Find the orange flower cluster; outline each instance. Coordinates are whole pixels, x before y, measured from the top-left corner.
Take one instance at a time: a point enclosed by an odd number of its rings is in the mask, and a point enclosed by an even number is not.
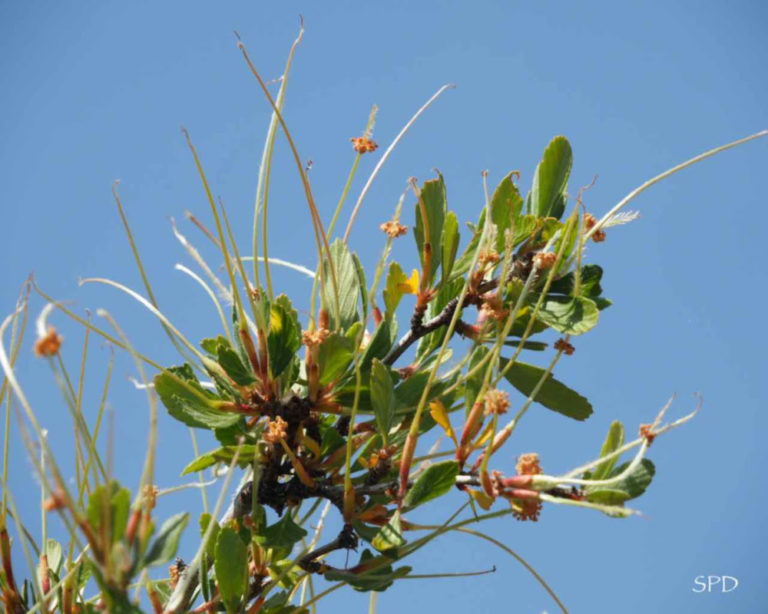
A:
[[[408,227],[399,223],[398,221],[393,219],[383,223],[380,225],[380,229],[391,238],[396,238],[406,234],[408,229]]]
[[[510,406],[509,396],[507,392],[495,389],[486,393],[484,401],[485,401],[485,415],[501,415],[507,413]]]
[[[286,435],[286,428],[289,424],[279,416],[276,416],[274,420],[270,420],[267,426],[267,428],[263,435],[263,439],[270,443],[276,444],[285,439]]]
[[[542,500],[530,498],[532,499],[512,499],[511,502],[513,515],[517,520],[524,521],[530,520],[534,522],[538,521],[542,508]],[[520,456],[516,465],[516,471],[518,475],[537,475],[542,473],[538,454],[534,453],[528,453]]]
[[[371,139],[367,137],[363,136],[364,137],[353,137],[349,140],[353,143],[353,148],[357,153],[361,154],[374,152],[379,146]]]
[[[518,475],[538,475],[543,473],[540,465],[539,456],[537,453],[527,453],[520,456],[516,465],[516,471]]]

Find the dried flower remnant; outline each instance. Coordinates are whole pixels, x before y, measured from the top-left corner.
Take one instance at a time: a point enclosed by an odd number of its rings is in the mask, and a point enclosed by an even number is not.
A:
[[[145,485],[143,491],[144,498],[147,502],[150,509],[154,509],[156,504],[157,496],[159,491],[157,485]]]
[[[591,214],[586,214],[584,220],[585,225],[585,229],[588,233],[597,223],[596,218]],[[592,240],[597,243],[605,241],[606,237],[605,231],[601,229],[597,229],[592,235]]]
[[[59,510],[64,508],[66,504],[66,498],[63,490],[58,490],[51,493],[51,495],[44,501],[43,505],[43,509],[47,512]]]
[[[492,294],[488,294],[483,297],[483,301],[481,309],[481,320],[488,318],[498,321],[502,321],[506,319],[509,314],[509,310],[503,307],[502,301],[498,294],[494,293]]]
[[[498,389],[494,389],[485,394],[485,415],[501,415],[507,413],[510,406],[509,396],[507,392]]]
[[[58,354],[63,341],[63,337],[57,333],[56,329],[51,325],[49,325],[46,333],[38,338],[35,344],[34,349],[36,356],[41,357],[50,357]]]
[[[495,250],[491,249],[481,250],[478,256],[478,260],[479,264],[483,266],[490,265],[494,265],[500,262],[501,258],[499,254]]]
[[[640,424],[639,435],[647,441],[648,447],[652,444],[657,434],[653,430],[653,424]]]
[[[375,151],[379,146],[371,139],[367,137],[363,136],[364,137],[353,137],[349,140],[353,143],[353,148],[358,154],[371,153]]]
[[[279,416],[276,416],[274,420],[270,420],[263,435],[264,440],[270,443],[276,444],[285,439],[286,435],[286,430],[288,423]]]
[[[181,576],[184,572],[187,566],[181,558],[177,557],[174,564],[169,567],[170,588],[175,588]]]
[[[404,235],[407,233],[408,227],[399,223],[397,220],[393,219],[388,221],[381,224],[380,229],[389,237],[393,239]]]
[[[542,508],[542,503],[536,491],[518,490],[513,490],[509,497],[513,515],[517,520],[524,521],[538,521]],[[527,453],[520,456],[516,465],[516,471],[518,475],[537,475],[542,473],[538,453]],[[514,494],[521,495],[525,494],[525,497],[515,497]]]
[[[540,252],[534,255],[534,262],[538,269],[542,270],[546,270],[551,268],[554,266],[557,259],[557,255],[553,252]]]
[[[554,349],[561,351],[567,356],[572,355],[575,351],[575,347],[564,339],[560,337],[554,344]]]

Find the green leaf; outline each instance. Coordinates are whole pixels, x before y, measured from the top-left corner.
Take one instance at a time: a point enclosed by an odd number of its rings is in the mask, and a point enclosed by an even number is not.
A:
[[[371,542],[372,546],[381,552],[402,546],[407,543],[402,534],[400,511],[398,509],[392,516],[389,522],[380,529],[376,536]]]
[[[257,539],[261,545],[267,548],[277,548],[291,550],[296,542],[297,542],[307,535],[307,532],[295,522],[289,513],[285,513],[279,521],[265,528]]]
[[[402,566],[394,570],[390,564],[378,566],[366,572],[356,574],[346,571],[329,571],[325,573],[326,580],[334,582],[339,581],[344,581],[356,590],[363,592],[374,591],[384,591],[397,579],[407,576],[412,568],[408,566]],[[369,549],[364,549],[357,567],[366,566],[375,558]]]
[[[600,266],[593,264],[582,266],[581,273],[581,279],[580,296],[588,298],[594,301],[599,310],[603,309],[611,305],[611,301],[602,297],[603,290],[600,282],[601,282],[603,271]],[[548,295],[560,294],[570,296],[574,296],[575,292],[575,273],[572,271],[556,280],[551,284]]]
[[[441,242],[443,231],[443,227],[447,209],[445,184],[442,175],[438,175],[437,179],[429,180],[424,183],[421,189],[421,201],[423,202],[429,234],[428,240],[431,248],[431,262],[429,271],[424,271],[425,265],[425,244],[427,240],[424,233],[425,227],[421,205],[418,201],[415,205],[415,217],[416,221],[414,233],[421,264],[422,274],[427,276],[430,286],[440,265],[442,257]]]
[[[247,548],[238,534],[234,529],[227,527],[220,530],[216,543],[214,568],[220,596],[229,614],[237,613],[239,603],[244,595],[247,587],[246,579],[247,575]]]
[[[442,277],[443,283],[447,282],[450,278],[457,252],[460,240],[460,236],[457,216],[453,211],[447,213],[443,226],[441,242],[442,254],[441,264],[442,268]]]
[[[362,305],[363,316],[363,320],[367,319],[368,305],[368,294],[366,282],[365,271],[363,266],[357,254],[353,252],[352,255],[356,270],[358,279],[358,283]]]
[[[537,320],[564,334],[579,335],[591,330],[598,323],[599,311],[594,301],[584,297],[549,296],[544,300],[537,316]],[[533,295],[528,299],[532,309],[538,297]]]
[[[587,488],[587,501],[609,505],[619,505],[628,500],[636,498],[643,494],[651,482],[655,474],[655,465],[648,459],[642,459],[640,463],[629,475],[618,482],[607,486],[596,486]],[[628,468],[630,461],[613,469],[607,479],[618,476]]]
[[[394,314],[404,293],[399,286],[407,282],[408,278],[398,263],[394,261],[390,263],[383,293],[385,308],[385,314],[387,319],[391,318]]]
[[[495,248],[499,254],[504,254],[505,250],[505,240],[504,235],[505,231],[511,228],[514,221],[518,219],[522,210],[523,200],[517,188],[512,179],[514,172],[511,172],[502,180],[496,188],[491,199],[491,219],[497,228],[497,234]]]
[[[166,520],[161,527],[159,532],[149,549],[144,559],[144,566],[150,566],[160,565],[168,562],[175,556],[181,536],[189,521],[189,513],[179,513]]]
[[[394,318],[390,320],[383,320],[378,326],[368,344],[365,348],[360,359],[360,367],[363,372],[370,368],[372,362],[374,358],[382,359],[386,356],[396,341],[397,329],[397,322]]]
[[[237,352],[230,348],[223,345],[218,345],[217,358],[218,362],[230,378],[237,384],[241,386],[247,386],[255,382],[256,380],[251,368],[245,364],[241,360]]]
[[[405,512],[445,494],[455,486],[455,479],[459,471],[459,463],[454,460],[447,460],[432,464],[420,474],[415,483],[409,489],[403,501]]]
[[[215,559],[215,551],[217,539],[220,530],[220,526],[216,520],[213,520],[214,524],[213,528],[211,529],[211,533],[205,545],[205,551],[211,559]],[[200,532],[201,539],[204,536],[212,519],[211,513],[202,513],[199,520]]]
[[[188,426],[211,429],[231,426],[240,420],[239,414],[225,412],[215,408],[216,398],[202,388],[192,372],[191,367],[187,364],[183,367],[172,367],[154,377],[155,389],[170,415]]]
[[[347,370],[353,359],[354,353],[355,341],[347,336],[336,333],[331,333],[328,337],[319,347],[318,358],[320,373],[320,385],[326,385],[339,379]]]
[[[566,138],[562,136],[557,136],[549,143],[535,172],[530,199],[530,212],[540,217],[553,217],[558,219],[562,217],[565,208],[567,184],[571,169],[573,158],[571,147]]]
[[[331,255],[335,269],[336,281],[335,287],[331,275],[330,266],[327,256],[324,260],[325,281],[321,294],[324,307],[329,311],[332,330],[346,330],[352,323],[358,319],[358,302],[360,298],[360,283],[354,259],[348,248],[340,239],[336,239],[330,248]],[[338,290],[338,303],[335,294]]]
[[[541,387],[534,400],[549,409],[580,421],[587,419],[593,412],[591,404],[588,400],[559,381],[549,374]],[[526,396],[530,396],[546,371],[536,366],[517,361],[505,372],[505,377],[509,383]],[[506,367],[508,360],[500,357],[500,365],[502,369]]]
[[[88,502],[87,514],[90,526],[98,534],[109,529],[111,533],[111,544],[121,540],[126,530],[130,508],[130,499],[131,495],[129,489],[121,488],[118,482],[114,481],[98,486],[91,492]]]
[[[620,421],[613,421],[610,427],[600,453],[601,458],[614,452],[624,444],[624,427]],[[605,461],[596,467],[589,479],[602,480],[606,478],[614,467],[619,458],[615,457]]]
[[[281,294],[271,307],[270,326],[267,342],[271,372],[273,377],[279,377],[289,365],[301,346],[301,329],[296,312],[287,296]]]
[[[481,388],[484,377],[483,369],[480,369],[471,376],[467,378],[464,388],[465,408],[467,413],[470,411],[476,400]],[[484,345],[477,345],[472,351],[469,364],[467,371],[472,372],[480,362],[486,357],[490,350]]]
[[[370,377],[370,382],[369,387],[371,400],[378,429],[386,445],[389,431],[391,428],[394,417],[395,401],[394,388],[391,376],[387,367],[377,359],[373,359]]]
[[[49,570],[58,575],[59,574],[63,559],[62,554],[62,548],[60,543],[53,539],[48,539],[46,544],[45,551],[48,561]]]
[[[463,288],[464,282],[463,278],[458,278],[441,285],[434,300],[429,303],[424,318],[428,320],[438,315],[447,306],[450,301],[458,296]],[[420,359],[427,355],[441,346],[447,332],[447,326],[442,326],[431,332],[420,339],[418,346],[416,356]]]
[[[218,350],[219,346],[222,346],[230,348],[231,346],[228,340],[224,336],[220,335],[214,338],[206,338],[201,341],[200,345],[204,351],[214,357],[218,356]]]
[[[256,446],[252,444],[243,444],[242,446],[238,445],[232,445],[224,446],[212,451],[200,455],[187,465],[182,472],[182,476],[205,469],[218,463],[230,464],[234,457],[235,452],[240,448],[238,456],[238,466],[245,467],[251,464],[256,450]]]

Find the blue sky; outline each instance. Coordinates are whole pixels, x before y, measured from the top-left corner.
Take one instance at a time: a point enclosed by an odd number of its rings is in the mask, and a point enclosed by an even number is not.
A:
[[[189,128],[216,194],[222,194],[243,245],[248,244],[258,161],[270,111],[235,47],[232,30],[238,29],[265,78],[278,78],[302,13],[308,27],[291,75],[285,114],[304,158],[313,159],[312,184],[320,209],[328,220],[353,159],[348,138],[361,132],[373,103],[380,107],[374,138],[385,146],[409,117],[442,83],[456,83],[409,133],[373,186],[351,244],[370,265],[383,246],[378,224],[389,217],[408,177],[429,178],[437,167],[447,179],[449,205],[464,220],[475,220],[482,202],[481,171],[488,168],[491,184],[518,168],[526,188],[543,149],[553,135],[566,134],[575,152],[571,190],[600,177],[585,199],[588,208],[601,214],[642,181],[701,151],[768,127],[765,27],[768,11],[762,2],[698,2],[509,2],[269,3],[5,3],[0,4],[0,86],[3,92],[0,151],[3,232],[0,306],[10,314],[20,285],[31,270],[47,292],[82,309],[108,308],[140,350],[162,362],[174,362],[173,349],[157,324],[124,296],[107,287],[77,287],[78,277],[107,276],[139,289],[140,283],[109,192],[116,178],[161,306],[192,340],[217,332],[217,316],[193,282],[173,270],[174,262],[190,263],[170,233],[169,215],[182,222],[185,208],[207,220],[207,205],[179,126]],[[576,355],[558,364],[557,376],[590,398],[597,412],[583,425],[543,411],[531,412],[507,449],[509,466],[519,452],[539,451],[545,470],[558,473],[593,457],[612,419],[624,420],[629,432],[650,419],[673,392],[679,392],[672,414],[688,412],[701,391],[706,407],[693,423],[657,441],[651,452],[659,473],[639,505],[645,517],[618,522],[590,512],[546,508],[537,525],[498,520],[485,528],[530,560],[574,612],[757,612],[768,597],[764,580],[764,469],[768,464],[765,378],[763,207],[768,140],[754,142],[674,176],[634,201],[643,216],[631,225],[610,231],[606,243],[591,247],[589,257],[603,265],[605,294],[615,301],[596,330],[577,340]],[[495,574],[473,578],[403,583],[380,596],[379,612],[416,611],[433,601],[446,612],[555,611],[547,595],[516,562],[480,542],[461,537],[439,541],[416,561],[420,573],[498,568]],[[279,138],[270,221],[273,255],[313,265],[313,245],[294,166]],[[132,365],[119,358],[110,399],[114,411],[116,471],[132,486],[137,482],[146,434],[146,403],[127,381]],[[69,453],[69,419],[45,366],[29,352],[23,352],[19,374],[64,460]],[[192,454],[185,430],[163,416],[159,483],[170,486]],[[37,514],[37,487],[19,441],[13,441],[11,483],[23,514]],[[109,350],[93,339],[85,415],[93,417]],[[735,575],[741,586],[728,595],[692,593],[696,575]],[[75,371],[83,335],[58,315],[52,320],[66,334],[65,356]],[[277,274],[279,290],[300,298],[309,294],[307,281],[291,272]],[[336,592],[325,606],[356,612],[366,607],[366,596]],[[198,507],[198,496],[180,494],[161,503],[160,514]],[[352,195],[356,195],[376,158],[364,158]],[[414,260],[409,238],[398,245],[398,257]],[[205,245],[193,228],[182,224],[185,234]],[[192,538],[183,543],[191,559]]]

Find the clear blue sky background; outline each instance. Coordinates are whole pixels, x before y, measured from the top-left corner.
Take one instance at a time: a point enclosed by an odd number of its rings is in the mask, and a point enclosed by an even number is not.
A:
[[[435,166],[446,175],[450,206],[465,220],[475,220],[482,202],[480,171],[488,168],[492,184],[512,169],[520,169],[526,188],[545,144],[556,134],[567,134],[575,150],[572,191],[600,175],[585,201],[591,210],[602,213],[641,181],[703,150],[768,127],[765,30],[768,8],[759,1],[729,2],[630,2],[229,3],[3,2],[0,6],[0,167],[2,226],[0,306],[10,314],[19,286],[31,269],[44,289],[61,299],[74,299],[77,309],[105,307],[116,317],[138,348],[161,362],[173,362],[173,351],[157,323],[126,297],[107,287],[77,288],[78,276],[102,275],[141,288],[109,191],[116,177],[161,306],[192,340],[219,332],[214,310],[193,282],[172,270],[175,261],[190,263],[170,232],[169,215],[182,220],[185,207],[208,220],[207,204],[178,126],[185,124],[196,142],[215,193],[225,198],[243,245],[248,243],[257,168],[269,111],[235,46],[232,29],[238,29],[266,78],[279,77],[302,12],[308,28],[291,77],[285,114],[304,157],[313,159],[312,182],[319,205],[328,220],[352,160],[348,138],[361,132],[372,103],[380,106],[375,138],[385,146],[426,98],[444,82],[458,83],[416,124],[372,188],[352,243],[366,263],[373,263],[383,244],[377,225],[389,216],[408,176],[429,179]],[[547,507],[537,525],[498,520],[486,528],[535,565],[574,612],[758,612],[765,607],[766,490],[765,289],[763,231],[768,143],[759,141],[685,171],[636,200],[642,219],[609,232],[608,241],[589,251],[605,267],[604,289],[616,304],[602,315],[599,328],[576,341],[577,354],[559,364],[556,375],[590,397],[597,412],[583,425],[542,410],[530,413],[500,461],[510,471],[516,454],[536,450],[549,472],[561,472],[594,456],[612,419],[622,419],[631,433],[677,391],[673,416],[689,411],[699,390],[707,401],[696,421],[653,445],[659,475],[639,505],[647,516],[619,522],[588,511]],[[440,540],[415,562],[422,574],[498,567],[496,574],[469,579],[405,582],[380,596],[380,612],[418,612],[430,603],[447,612],[553,612],[556,607],[528,573],[502,552],[466,537]],[[281,140],[272,194],[270,227],[273,255],[312,265],[313,243],[294,168]],[[147,423],[146,399],[128,383],[131,362],[119,358],[109,402],[115,408],[115,469],[132,487],[138,480]],[[71,455],[69,418],[43,363],[34,360],[28,343],[19,373],[64,462]],[[193,455],[185,429],[162,416],[159,484],[169,486]],[[38,489],[17,437],[12,445],[12,484],[22,512],[36,527]],[[93,420],[109,350],[93,339],[85,413]],[[739,578],[740,587],[729,595],[694,595],[694,576],[725,573]],[[52,320],[66,334],[65,357],[76,372],[82,334],[58,314]],[[368,597],[351,592],[333,594],[327,611],[363,611]],[[160,515],[199,508],[199,496],[185,493],[161,502]],[[293,296],[307,296],[310,285],[294,273],[280,272],[277,287]],[[356,195],[376,158],[366,157],[352,193]],[[399,242],[397,256],[413,260],[411,238]],[[183,222],[184,233],[206,249],[204,238]],[[180,554],[191,559],[194,542],[191,529]]]

